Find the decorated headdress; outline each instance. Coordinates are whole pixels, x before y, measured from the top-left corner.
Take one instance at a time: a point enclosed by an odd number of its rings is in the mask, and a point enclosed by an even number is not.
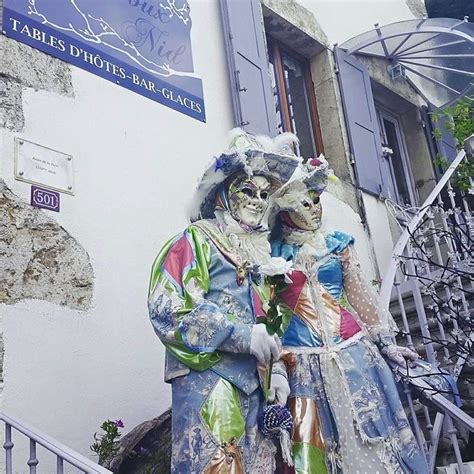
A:
[[[301,179],[306,186],[308,190],[312,190],[320,194],[325,190],[328,184],[328,179],[333,173],[331,169],[329,169],[329,164],[323,155],[321,155],[317,158],[311,158],[308,162],[300,164],[303,174]]]
[[[233,175],[240,174],[250,176],[256,175],[268,177],[275,188],[284,184],[290,179],[301,160],[294,152],[293,145],[299,141],[294,134],[285,133],[273,138],[265,136],[254,136],[238,128],[231,131],[231,137],[230,144],[227,150],[219,156],[214,158],[210,165],[203,174],[195,195],[190,217],[192,222],[202,218],[213,218],[216,205],[216,193],[224,182]]]
[[[270,221],[273,221],[277,213],[284,210],[291,210],[299,205],[302,193],[306,193],[307,190],[311,190],[320,194],[326,189],[330,177],[334,175],[323,155],[321,155],[317,158],[309,159],[306,163],[300,163],[294,173],[290,180],[287,181],[285,185],[281,187],[273,198],[272,213],[271,211]]]
[[[272,197],[272,202],[268,217],[269,225],[278,231],[278,224],[279,219],[287,221],[287,211],[293,211],[299,209],[306,196],[308,190],[314,191],[319,195],[324,192],[330,180],[333,181],[338,181],[324,156],[321,155],[317,158],[313,158],[304,163],[300,163],[290,180],[275,193]]]

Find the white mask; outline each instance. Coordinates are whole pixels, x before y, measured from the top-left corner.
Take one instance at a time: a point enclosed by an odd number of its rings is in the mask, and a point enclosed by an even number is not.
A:
[[[269,203],[271,184],[269,180],[263,176],[245,176],[236,178],[230,185],[228,191],[228,196],[232,217],[238,221],[249,226],[254,227],[259,225],[267,209]]]
[[[309,190],[305,193],[300,193],[297,205],[292,209],[287,211],[292,222],[299,228],[305,230],[316,230],[320,228],[322,215],[322,208],[319,195],[314,191]]]

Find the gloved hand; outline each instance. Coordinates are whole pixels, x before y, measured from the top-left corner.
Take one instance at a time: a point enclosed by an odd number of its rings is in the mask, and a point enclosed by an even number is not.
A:
[[[419,356],[417,353],[406,347],[400,346],[393,344],[389,344],[381,348],[381,353],[387,357],[387,358],[401,366],[406,366],[408,360],[409,365],[412,365],[418,360]]]
[[[267,331],[265,324],[255,324],[252,329],[250,347],[250,353],[256,357],[259,363],[266,365],[270,364],[271,356],[275,360],[279,359],[282,348],[280,340],[276,335],[270,336]]]
[[[286,405],[288,397],[290,393],[290,388],[288,380],[284,375],[277,373],[273,373],[271,379],[271,384],[268,397],[268,402],[278,402],[279,404]]]

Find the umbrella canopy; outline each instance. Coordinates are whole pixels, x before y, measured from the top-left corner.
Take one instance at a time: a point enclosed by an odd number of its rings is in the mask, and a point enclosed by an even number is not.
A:
[[[382,26],[376,24],[374,29],[353,38],[343,43],[340,48],[351,54],[363,55],[388,59],[391,63],[392,77],[399,75],[404,76],[425,100],[437,107],[446,106],[474,90],[474,24],[456,19],[444,18],[432,18],[430,19],[417,19],[398,22]]]

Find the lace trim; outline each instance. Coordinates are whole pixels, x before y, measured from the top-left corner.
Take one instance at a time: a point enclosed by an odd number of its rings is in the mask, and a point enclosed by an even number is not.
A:
[[[322,231],[306,230],[291,228],[283,224],[282,226],[283,236],[283,240],[290,245],[295,245],[299,247],[296,263],[304,263],[306,264],[310,262],[314,263],[314,260],[319,260],[329,255],[330,251],[327,246],[325,236]]]
[[[308,347],[304,346],[300,347],[288,346],[283,346],[283,349],[297,355],[300,354],[318,354],[338,352],[343,349],[348,347],[356,343],[365,337],[366,339],[366,335],[361,331],[348,339],[330,346],[330,347],[323,346],[321,347]]]

